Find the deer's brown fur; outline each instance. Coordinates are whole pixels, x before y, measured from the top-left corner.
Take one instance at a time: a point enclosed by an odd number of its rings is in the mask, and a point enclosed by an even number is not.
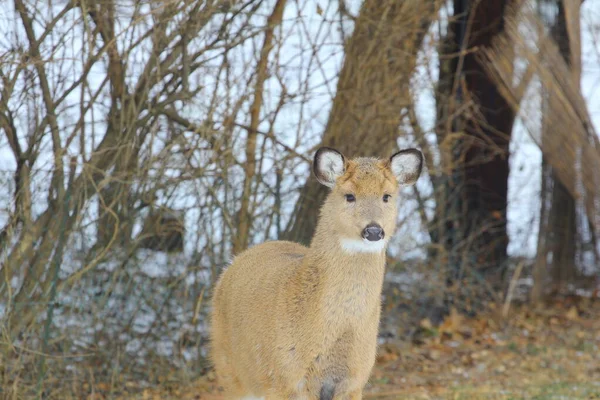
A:
[[[397,195],[400,184],[414,184],[421,170],[422,156],[417,150],[404,151],[385,161],[372,158],[347,159],[332,149],[322,149],[315,157],[315,172],[319,181],[333,188],[322,207],[315,235],[309,248],[287,241],[268,242],[241,252],[220,278],[214,290],[211,333],[212,356],[219,379],[229,398],[304,399],[360,399],[375,360],[385,262],[385,244],[394,231],[397,215]],[[385,240],[369,242],[360,235],[369,223],[377,223],[385,231]],[[385,194],[393,196],[387,202],[382,199]],[[354,195],[355,201],[348,201],[347,194]]]

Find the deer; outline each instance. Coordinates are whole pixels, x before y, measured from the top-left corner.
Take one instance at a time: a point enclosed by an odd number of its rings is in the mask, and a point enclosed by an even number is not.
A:
[[[308,247],[289,241],[270,241],[248,248],[235,257],[218,279],[212,297],[210,336],[210,354],[218,380],[227,399],[283,399],[304,400],[361,399],[376,359],[377,341],[380,318],[382,285],[384,279],[387,245],[396,228],[399,188],[415,184],[422,170],[423,154],[417,149],[401,150],[387,159],[364,157],[349,159],[333,148],[321,147],[315,153],[312,166],[316,179],[330,190],[321,208],[315,232]]]

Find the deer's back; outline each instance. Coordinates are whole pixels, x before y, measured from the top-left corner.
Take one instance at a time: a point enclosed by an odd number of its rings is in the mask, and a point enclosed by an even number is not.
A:
[[[223,301],[215,306],[231,312],[230,317],[237,315],[242,316],[254,310],[257,305],[267,302],[272,306],[271,302],[278,300],[282,286],[287,285],[293,274],[301,264],[308,248],[296,243],[284,241],[274,241],[261,244],[246,250],[235,258],[230,266],[225,270],[220,279],[215,294],[217,302]],[[219,299],[219,292],[227,295],[227,299]],[[262,315],[266,310],[258,310]]]

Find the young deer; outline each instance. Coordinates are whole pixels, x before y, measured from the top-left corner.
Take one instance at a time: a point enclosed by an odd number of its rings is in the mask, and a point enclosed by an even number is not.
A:
[[[320,148],[315,155],[313,168],[318,181],[332,189],[322,207],[316,231],[309,248],[287,241],[268,242],[241,252],[220,278],[213,295],[212,329],[212,356],[218,377],[229,399],[360,399],[375,361],[387,240],[394,234],[397,215],[396,195],[400,186],[415,184],[420,174],[423,158],[420,151],[413,149],[400,151],[385,161],[372,158],[345,159],[342,154],[332,148]]]

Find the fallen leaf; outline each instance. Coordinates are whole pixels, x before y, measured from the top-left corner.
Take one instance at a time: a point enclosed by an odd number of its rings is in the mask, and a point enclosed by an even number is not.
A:
[[[439,330],[443,333],[446,333],[451,335],[460,331],[463,327],[464,321],[464,317],[453,307],[452,307],[448,316],[444,320],[440,326]]]
[[[420,321],[420,326],[425,329],[427,329],[429,330],[433,328],[433,326],[429,318],[425,318]]]
[[[571,307],[566,314],[566,318],[570,320],[574,320],[578,319],[579,315],[577,308],[575,306],[571,306]]]

